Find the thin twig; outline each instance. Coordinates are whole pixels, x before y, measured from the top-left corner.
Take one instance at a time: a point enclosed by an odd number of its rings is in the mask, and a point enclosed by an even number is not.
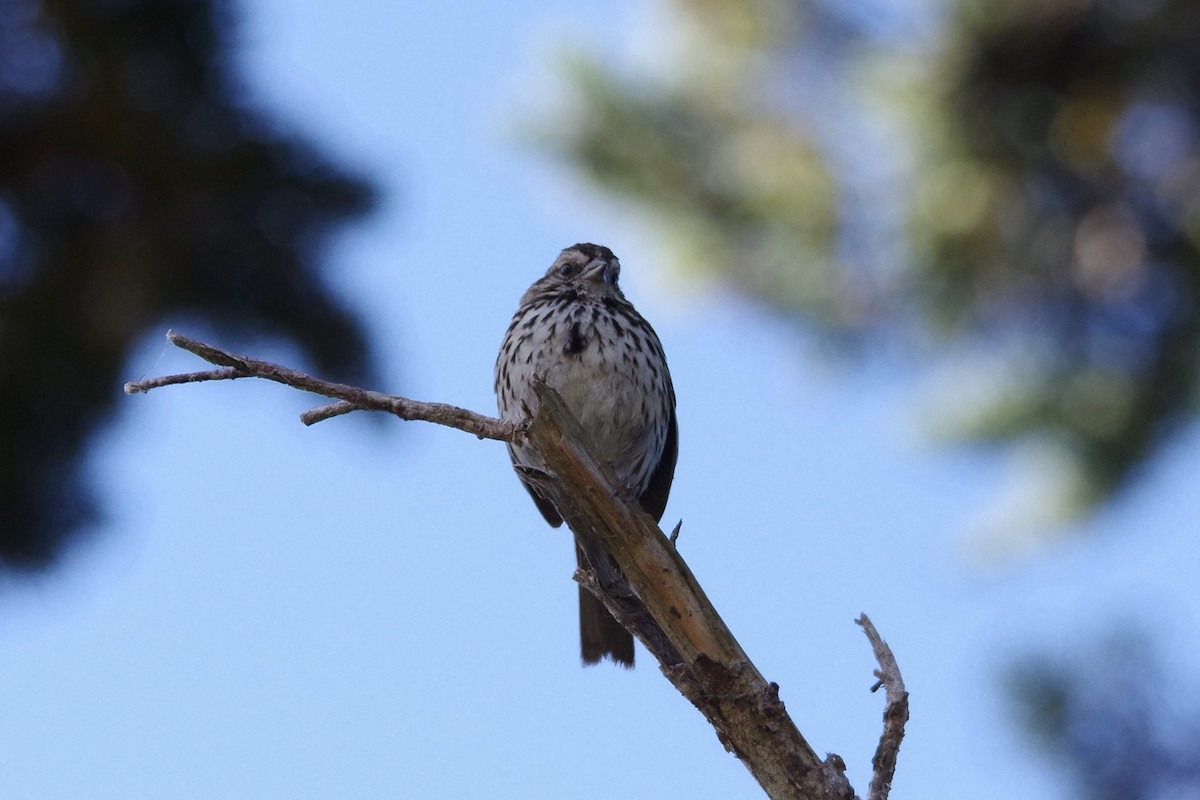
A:
[[[312,425],[325,420],[353,412],[360,409],[353,404],[346,401],[337,401],[337,402],[306,411],[301,416],[301,421],[306,425]]]
[[[153,389],[171,385],[221,380],[231,380],[249,376],[246,372],[233,368],[224,368],[222,369],[164,376],[158,378],[135,382],[126,383],[123,390],[128,394],[145,393]]]
[[[872,692],[881,685],[885,688],[884,730],[872,761],[873,773],[866,800],[887,800],[896,768],[899,749],[904,736],[905,725],[909,718],[908,694],[894,656],[890,648],[878,633],[870,620],[864,612],[855,622],[862,627],[870,642],[880,668],[873,673],[879,680]]]
[[[125,391],[129,394],[143,393],[159,387],[179,384],[253,377],[269,380],[343,402],[317,408],[301,416],[306,425],[356,410],[384,411],[410,421],[424,421],[459,429],[481,438],[512,442],[518,428],[510,423],[447,404],[422,402],[322,380],[301,372],[269,362],[232,354],[174,331],[168,331],[167,338],[171,343],[225,369],[170,376],[126,384]]]

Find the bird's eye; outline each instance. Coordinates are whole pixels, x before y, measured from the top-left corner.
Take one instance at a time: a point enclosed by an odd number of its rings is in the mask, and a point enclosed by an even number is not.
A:
[[[575,269],[575,265],[571,263],[565,263],[559,267],[559,273],[565,277],[569,277],[573,273]]]

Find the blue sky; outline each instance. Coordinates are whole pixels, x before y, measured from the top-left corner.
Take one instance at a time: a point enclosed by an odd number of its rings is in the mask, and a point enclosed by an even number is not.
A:
[[[912,693],[913,712],[892,797],[1064,798],[1053,774],[1014,733],[1000,691],[996,660],[1027,646],[1084,642],[1114,617],[1135,619],[1192,644],[1197,638],[1197,436],[1185,437],[1124,502],[1092,523],[1092,535],[1069,539],[1026,561],[982,569],[971,556],[971,527],[1009,473],[997,454],[936,449],[921,439],[921,382],[889,362],[849,368],[820,361],[792,330],[732,297],[680,284],[661,264],[661,243],[637,212],[594,196],[567,171],[520,146],[516,132],[554,89],[554,54],[584,50],[622,60],[645,58],[649,15],[637,2],[408,3],[243,2],[245,76],[254,95],[384,187],[385,203],[373,220],[338,239],[330,279],[367,318],[385,364],[385,390],[492,412],[491,364],[519,296],[562,247],[583,239],[605,243],[621,256],[626,293],[657,328],[669,357],[679,399],[681,454],[667,520],[685,519],[680,548],[708,594],[817,750],[842,754],[855,787],[865,792],[883,699],[868,693],[874,663],[853,617],[865,610],[893,646]],[[565,533],[547,528],[511,472],[502,445],[423,424],[343,418],[304,429],[296,417],[314,402],[278,386],[243,383],[173,388],[121,401],[123,415],[97,446],[90,466],[108,501],[109,519],[59,574],[4,593],[0,632],[0,798],[461,797],[760,797],[756,784],[644,655],[635,671],[579,667],[572,549]],[[199,367],[155,333],[131,359],[129,380]],[[256,355],[296,364],[295,351],[264,343]],[[163,323],[204,339],[206,329],[181,318]],[[1199,660],[1183,643],[1169,657]]]

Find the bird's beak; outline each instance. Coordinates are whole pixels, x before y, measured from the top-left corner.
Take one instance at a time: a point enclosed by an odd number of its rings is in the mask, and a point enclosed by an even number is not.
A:
[[[603,259],[597,258],[589,262],[582,271],[583,276],[586,280],[597,283],[602,282],[606,284],[611,283],[609,274],[610,268],[609,262]]]
[[[602,283],[608,286],[616,286],[620,270],[620,264],[616,259],[608,260],[597,258],[588,263],[584,268],[583,275],[587,280],[597,283]]]

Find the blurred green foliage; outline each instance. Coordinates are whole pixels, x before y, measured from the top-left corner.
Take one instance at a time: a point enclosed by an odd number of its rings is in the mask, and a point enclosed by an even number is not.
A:
[[[96,511],[81,468],[85,447],[120,397],[126,356],[143,335],[185,315],[207,321],[230,335],[281,337],[293,341],[323,371],[349,379],[365,377],[370,365],[360,324],[329,291],[318,272],[324,244],[332,230],[370,207],[372,190],[258,110],[240,88],[229,46],[232,34],[231,10],[221,0],[0,0],[0,566],[35,568],[51,563]]]
[[[1064,465],[1058,501],[1070,516],[1117,492],[1194,412],[1200,349],[1200,53],[1200,6],[1187,0],[958,0],[945,6],[913,2],[910,17],[886,3],[823,3],[804,0],[673,0],[658,34],[657,68],[647,74],[624,74],[597,60],[577,60],[572,67],[575,102],[551,144],[599,185],[637,203],[661,228],[681,270],[721,276],[725,284],[823,332],[868,342],[936,343],[935,351],[972,364],[957,386],[988,379],[988,393],[973,393],[971,414],[953,421],[956,436],[991,442],[1033,441],[1055,450]]]
[[[1105,497],[1124,482],[1195,409],[1200,343],[1200,53],[1200,9],[1193,2],[963,3],[942,57],[939,125],[917,185],[918,273],[929,314],[969,334],[997,332],[1020,340],[1024,385],[976,422],[975,434],[1009,439],[1033,431],[1049,434],[1069,450],[1088,482],[1083,504]]]
[[[756,79],[734,55],[697,64],[694,79],[658,89],[620,80],[594,63],[577,59],[570,66],[573,80],[586,101],[570,118],[555,121],[566,128],[566,138],[550,144],[564,147],[601,185],[644,201],[653,209],[678,249],[680,263],[695,271],[728,277],[745,290],[782,309],[799,309],[826,318],[829,325],[842,325],[844,295],[837,285],[839,276],[831,256],[835,231],[832,178],[818,151],[786,116],[761,113],[743,87]],[[800,274],[792,269],[798,258],[809,267]]]
[[[1195,416],[1200,344],[1200,4],[1184,0],[952,0],[901,5],[879,1],[671,0],[654,34],[654,68],[634,75],[593,59],[572,62],[574,103],[550,145],[593,180],[658,224],[682,274],[717,275],[725,285],[838,340],[908,346],[914,361],[950,369],[939,426],[959,439],[1021,446],[1024,481],[1041,508],[1025,509],[1042,535],[1121,490]],[[1195,796],[1200,787],[1195,699],[1167,691],[1168,677],[1143,638],[1119,635],[1093,651],[1027,659],[1011,672],[1009,686],[1041,753],[1058,758],[1085,797],[1119,800]]]

